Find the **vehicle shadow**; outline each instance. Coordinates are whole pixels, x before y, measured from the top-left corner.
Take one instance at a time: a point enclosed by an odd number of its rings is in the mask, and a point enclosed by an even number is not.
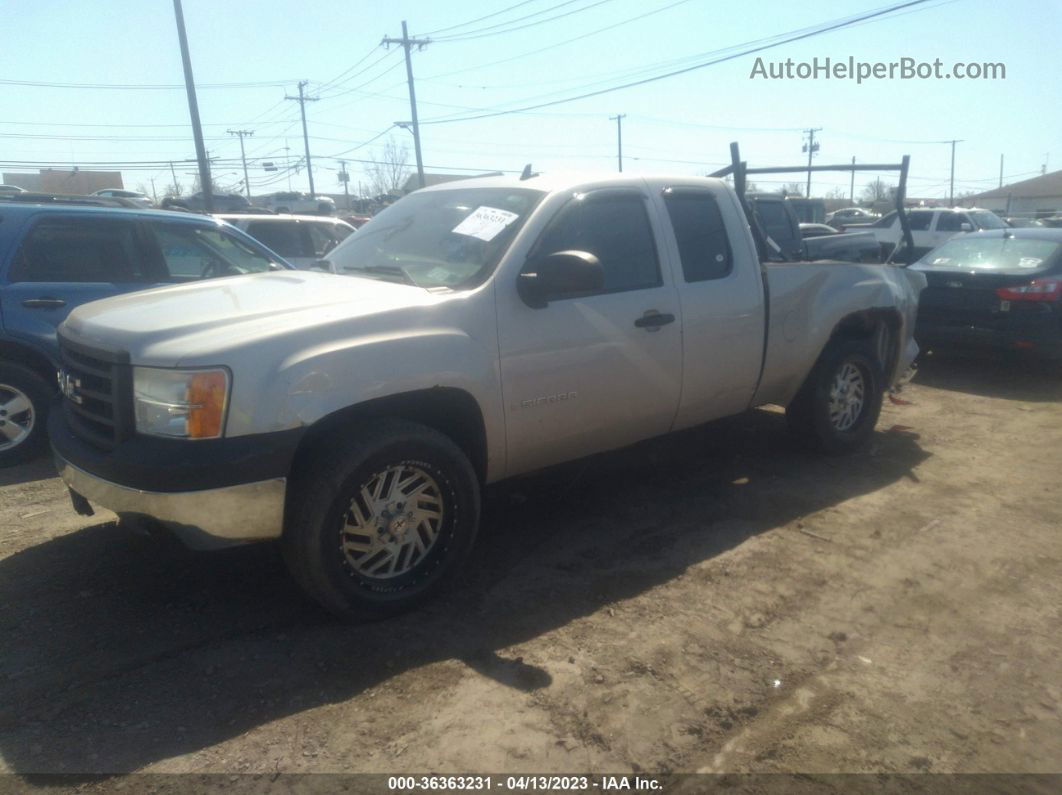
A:
[[[54,478],[57,474],[54,464],[50,456],[41,456],[29,462],[0,469],[0,487],[9,486]]]
[[[393,620],[357,626],[342,624],[306,601],[287,577],[275,545],[257,545],[211,554],[191,553],[127,534],[112,524],[98,524],[24,550],[0,562],[0,631],[6,650],[0,663],[0,752],[9,767],[22,775],[133,771],[151,763],[207,748],[291,714],[352,698],[404,672],[440,661],[459,661],[507,686],[529,691],[550,686],[550,671],[507,657],[504,650],[658,586],[760,533],[899,480],[928,457],[912,433],[877,433],[870,454],[828,459],[803,452],[790,439],[778,412],[757,411],[488,489],[482,535],[460,586],[428,607]]]
[[[1033,402],[1062,402],[1062,364],[1015,353],[969,353],[933,350],[930,355],[921,355],[914,383],[935,388],[961,392],[987,397]]]

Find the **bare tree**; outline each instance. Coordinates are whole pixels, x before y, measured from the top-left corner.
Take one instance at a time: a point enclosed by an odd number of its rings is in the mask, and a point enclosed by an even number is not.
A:
[[[784,195],[802,197],[804,192],[804,184],[797,182],[790,182],[783,185],[781,191]]]
[[[827,199],[844,199],[848,197],[848,192],[841,188],[835,187],[826,192],[825,197]]]
[[[409,176],[411,170],[407,167],[408,155],[408,149],[406,145],[397,146],[393,139],[389,139],[382,153],[377,151],[373,157],[374,162],[366,167],[365,172],[374,195],[397,193]]]
[[[862,198],[868,202],[874,202],[886,200],[893,196],[896,190],[896,186],[888,185],[879,177],[866,185],[862,192]]]

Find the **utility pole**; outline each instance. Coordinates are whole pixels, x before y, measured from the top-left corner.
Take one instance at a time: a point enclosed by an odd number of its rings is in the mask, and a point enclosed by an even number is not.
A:
[[[855,170],[854,168],[856,160],[855,155],[852,158],[852,164],[853,168],[850,175],[850,202],[854,205],[854,186]]]
[[[617,116],[609,117],[610,120],[614,120],[617,122],[618,158],[618,170],[622,173],[623,169],[622,146],[622,120],[628,114],[618,114]]]
[[[340,163],[342,167],[340,174],[340,181],[342,182],[344,189],[345,202],[346,208],[349,211],[351,207],[348,184],[349,186],[349,175],[346,169],[346,161],[340,160]]]
[[[311,196],[315,196],[315,190],[312,171],[309,141],[308,136],[305,109],[305,103],[309,101],[317,101],[319,97],[309,97],[304,95],[304,88],[309,82],[305,80],[298,82],[299,97],[286,96],[285,99],[299,101],[304,140],[307,171],[309,183],[309,188]]]
[[[815,133],[821,131],[823,128],[811,128],[802,131],[808,135],[808,140],[803,146],[802,151],[808,152],[808,170],[807,175],[806,198],[810,198],[811,192],[811,175],[812,157],[818,151],[819,145],[814,142]]]
[[[1004,156],[1001,152],[1000,158],[999,183],[998,187],[1001,188],[1003,183],[1004,160]]]
[[[951,161],[950,174],[949,197],[949,206],[954,206],[954,182],[955,160],[955,145],[963,139],[954,139],[949,142],[951,146]]]
[[[173,189],[175,195],[179,194],[179,190],[173,161],[170,161],[169,165],[170,165],[172,179],[173,181],[172,185]]]
[[[245,191],[248,199],[252,198],[245,154],[244,143],[245,137],[254,135],[254,131],[242,130],[226,130],[229,135],[236,135],[239,137],[241,152],[241,158],[243,167],[244,177]]]
[[[425,181],[415,91],[411,57],[411,50],[415,45],[419,51],[432,41],[428,38],[409,38],[407,28],[407,22],[402,20],[402,39],[384,37],[381,42],[381,46],[389,46],[393,44],[400,44],[404,49],[411,114],[419,187],[424,188]]]
[[[150,180],[152,191],[153,202],[157,205],[158,201],[157,195],[155,187],[155,177],[151,177]]]
[[[213,194],[209,166],[204,143],[188,46],[181,0],[173,0],[184,72],[186,90],[197,156],[200,181],[204,207],[207,213],[213,212]]]

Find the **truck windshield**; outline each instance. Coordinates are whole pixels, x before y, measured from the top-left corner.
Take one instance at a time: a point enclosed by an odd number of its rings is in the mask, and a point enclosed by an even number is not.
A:
[[[1006,237],[981,237],[977,235],[968,235],[951,239],[910,267],[916,270],[959,270],[968,271],[979,270],[1028,272],[1044,269],[1058,252],[1060,244],[1052,240]]]
[[[413,193],[382,212],[328,254],[336,273],[399,281],[422,287],[469,287],[478,283],[491,272],[531,212],[545,194],[537,190],[500,188],[471,188]]]

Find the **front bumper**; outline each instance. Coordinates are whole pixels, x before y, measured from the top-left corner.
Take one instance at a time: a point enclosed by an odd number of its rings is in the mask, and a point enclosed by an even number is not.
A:
[[[1050,360],[1062,360],[1062,333],[1057,325],[1031,322],[1018,322],[977,325],[966,325],[935,323],[931,320],[919,322],[914,334],[924,348],[960,349],[1003,352],[1026,351]]]
[[[177,536],[188,546],[195,549],[210,549],[246,542],[280,537],[283,527],[286,479],[280,478],[213,489],[178,492],[152,492],[121,485],[101,478],[75,466],[55,452],[55,463],[60,476],[74,493],[121,515],[145,516],[154,519]]]
[[[80,511],[86,507],[77,495],[122,515],[150,517],[175,533],[184,543],[194,548],[212,548],[250,541],[280,537],[282,532],[287,479],[303,430],[297,429],[247,436],[197,441],[136,436],[106,450],[96,446],[74,433],[58,406],[49,414],[48,431],[58,473],[75,494],[74,504]]]

